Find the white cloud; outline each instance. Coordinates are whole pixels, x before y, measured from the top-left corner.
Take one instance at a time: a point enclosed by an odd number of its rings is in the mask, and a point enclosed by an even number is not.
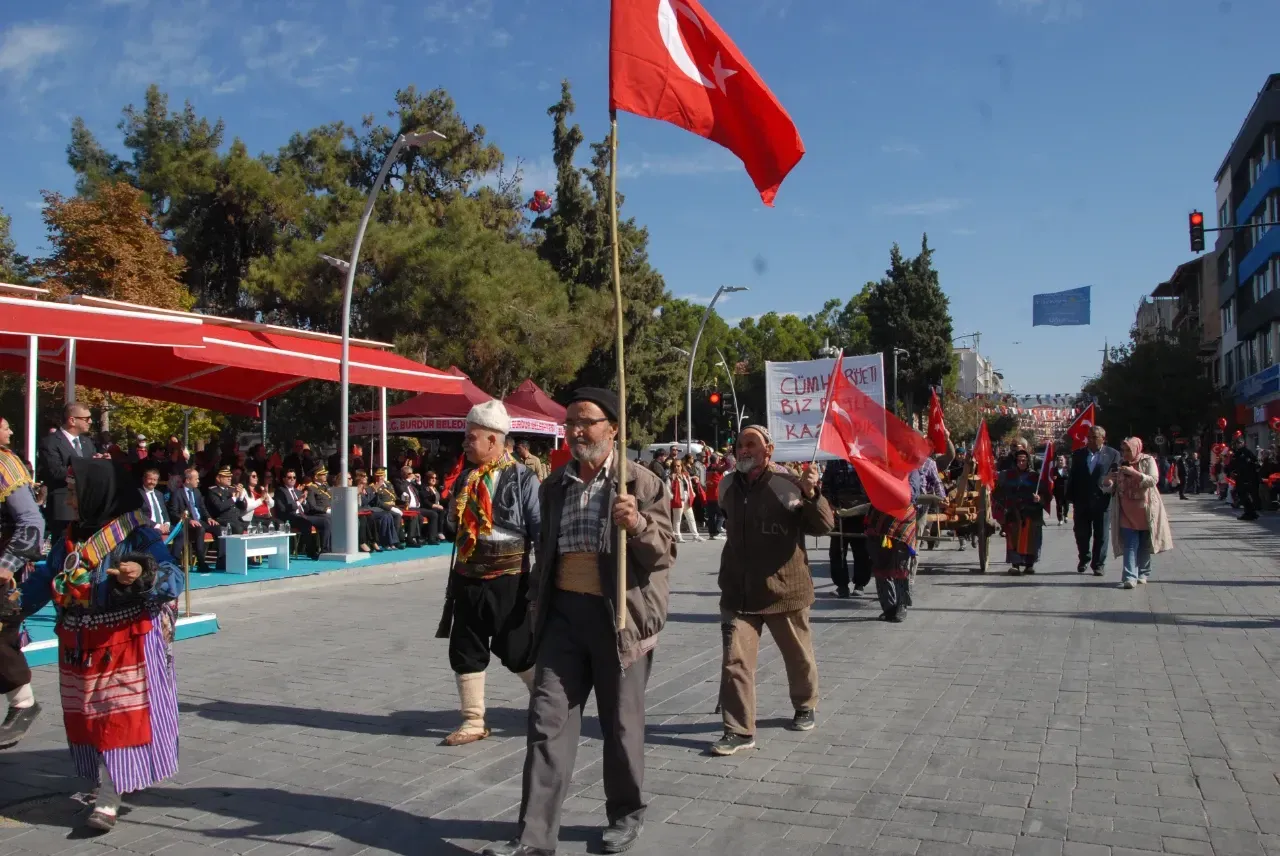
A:
[[[1061,23],[1079,20],[1084,14],[1083,0],[997,0],[997,6],[1014,12],[1036,18],[1045,23]]]
[[[124,6],[141,8],[147,4],[148,0],[99,0],[99,4],[105,7],[124,7]]]
[[[512,39],[512,35],[504,29],[499,28],[490,33],[489,44],[492,47],[501,49],[507,47]]]
[[[492,16],[493,6],[492,0],[464,0],[460,3],[455,0],[438,0],[428,4],[425,10],[427,20],[432,22],[458,25],[486,20]]]
[[[723,149],[712,147],[697,155],[651,155],[643,152],[635,159],[620,158],[619,175],[624,178],[633,178],[645,175],[672,176],[688,176],[742,170],[742,164],[733,156]]]
[[[236,92],[244,88],[247,82],[247,75],[242,73],[221,82],[215,85],[212,90],[214,94],[228,94]]]
[[[911,143],[894,142],[883,144],[881,148],[882,153],[891,154],[900,154],[914,156],[918,156],[922,153],[920,147]]]
[[[269,25],[251,27],[240,40],[240,47],[245,56],[245,64],[249,71],[263,73],[304,88],[314,88],[337,83],[354,75],[360,66],[359,57],[347,56],[339,60],[323,49],[330,43],[321,27],[308,21],[294,20],[278,20]]]
[[[896,204],[879,206],[875,209],[876,213],[886,216],[931,216],[949,213],[959,209],[966,204],[963,200],[952,198],[939,198],[915,203]]]
[[[11,74],[16,81],[21,82],[44,63],[64,53],[74,44],[74,33],[71,28],[60,25],[38,24],[15,24],[4,31],[0,39],[0,74]]]
[[[216,30],[217,17],[203,0],[192,0],[155,16],[147,27],[130,27],[140,35],[125,42],[122,48],[123,58],[115,70],[115,78],[124,86],[133,87],[157,83],[167,90],[183,87],[203,87],[211,85],[215,79],[211,58],[203,51]]]

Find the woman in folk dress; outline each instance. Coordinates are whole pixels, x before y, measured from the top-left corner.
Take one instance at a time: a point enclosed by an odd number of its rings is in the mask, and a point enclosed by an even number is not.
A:
[[[128,468],[120,461],[74,458],[68,480],[69,500],[79,519],[53,538],[53,546],[44,569],[27,577],[22,586],[23,614],[31,615],[52,600],[55,604],[63,717],[73,761],[79,775],[98,785],[95,806],[86,825],[105,832],[115,827],[122,794],[140,790],[176,774],[178,758],[178,707],[171,645],[176,618],[175,599],[182,593],[184,580],[158,532],[151,526]]]

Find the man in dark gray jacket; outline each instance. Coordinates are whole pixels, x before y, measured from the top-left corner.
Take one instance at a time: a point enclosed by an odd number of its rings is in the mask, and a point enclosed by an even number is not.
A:
[[[545,856],[556,851],[563,802],[571,785],[581,728],[582,709],[594,689],[604,741],[603,778],[608,824],[600,846],[604,853],[620,853],[632,847],[640,836],[646,806],[642,794],[644,764],[645,692],[658,636],[667,619],[669,596],[668,573],[676,558],[668,492],[657,476],[639,464],[625,467],[626,495],[619,492],[619,467],[623,457],[615,445],[619,411],[617,396],[605,389],[579,388],[569,404],[564,428],[574,461],[551,474],[542,488],[542,526],[529,598],[534,605],[534,643],[537,653],[523,784],[519,837],[484,851],[493,856]],[[617,548],[625,532],[627,558],[625,592],[617,590]],[[625,602],[625,627],[617,628],[618,598]]]

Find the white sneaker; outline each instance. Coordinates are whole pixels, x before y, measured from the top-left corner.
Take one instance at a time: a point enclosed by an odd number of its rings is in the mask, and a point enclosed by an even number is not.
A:
[[[1138,580],[1138,584],[1143,585],[1147,584],[1149,580],[1145,577],[1139,577]]]
[[[1124,589],[1132,589],[1136,588],[1135,583],[1131,580],[1124,580],[1119,586],[1119,588]]]

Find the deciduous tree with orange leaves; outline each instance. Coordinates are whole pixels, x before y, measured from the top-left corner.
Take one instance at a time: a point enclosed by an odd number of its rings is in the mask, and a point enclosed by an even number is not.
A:
[[[39,270],[55,293],[83,294],[168,309],[188,310],[194,301],[180,279],[186,267],[184,259],[175,253],[165,236],[159,231],[139,190],[124,182],[108,182],[97,187],[93,195],[65,198],[54,192],[44,192],[46,206],[43,213],[53,253],[39,262]]]

